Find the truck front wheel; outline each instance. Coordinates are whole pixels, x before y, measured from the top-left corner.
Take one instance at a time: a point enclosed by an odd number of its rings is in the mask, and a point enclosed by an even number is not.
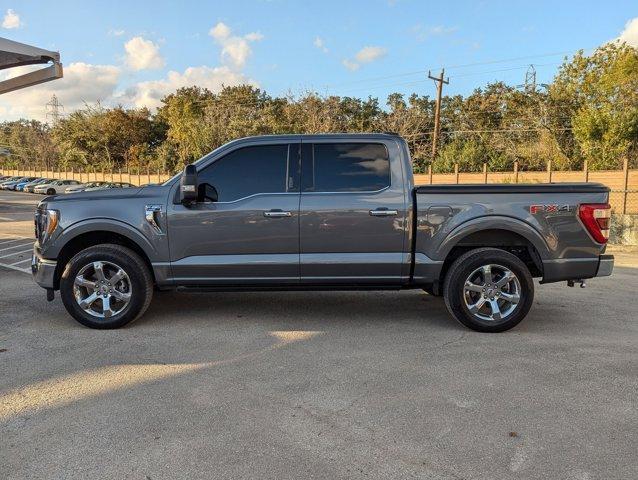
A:
[[[478,248],[461,255],[450,267],[444,280],[443,293],[448,311],[462,324],[474,330],[482,332],[502,332],[514,327],[527,315],[533,303],[534,285],[532,277],[526,265],[516,256],[506,251],[494,248]]]
[[[82,250],[69,261],[63,272],[60,283],[60,294],[66,310],[80,323],[90,328],[103,329],[118,328],[140,317],[148,307],[152,298],[153,282],[149,269],[143,259],[131,249],[116,244],[101,244]]]

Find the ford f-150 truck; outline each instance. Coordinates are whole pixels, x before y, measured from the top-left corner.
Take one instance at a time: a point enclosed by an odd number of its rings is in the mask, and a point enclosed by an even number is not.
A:
[[[233,141],[211,152],[162,185],[89,192],[44,198],[35,212],[36,237],[32,265],[34,280],[46,290],[49,301],[58,289],[66,309],[78,322],[93,328],[117,328],[141,316],[149,305],[154,289],[217,290],[420,289],[444,298],[450,314],[466,326],[478,331],[495,332],[511,329],[525,317],[533,302],[535,276],[543,283],[566,281],[572,285],[584,279],[612,274],[613,256],[604,254],[610,223],[609,189],[601,184],[414,185],[411,161],[406,141],[394,134],[334,134],[249,137]]]

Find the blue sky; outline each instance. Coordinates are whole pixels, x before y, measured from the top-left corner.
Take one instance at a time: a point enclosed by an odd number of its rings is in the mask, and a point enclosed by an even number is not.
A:
[[[122,2],[73,1],[39,2],[20,0],[0,3],[0,17],[4,16],[0,36],[61,52],[65,70],[65,79],[20,92],[4,95],[0,101],[0,120],[23,116],[42,117],[46,100],[55,92],[69,111],[85,102],[121,103],[127,105],[156,105],[160,96],[185,83],[197,82],[216,90],[220,85],[245,81],[258,85],[272,94],[299,93],[310,88],[324,94],[385,97],[393,91],[434,95],[434,83],[425,80],[426,70],[445,67],[452,81],[444,92],[466,94],[489,81],[502,80],[514,85],[522,83],[528,63],[536,66],[539,83],[551,79],[565,54],[580,49],[590,49],[621,35],[638,45],[638,4],[636,0],[607,2],[595,1],[468,1],[424,2],[404,0],[334,1],[309,2],[276,0],[209,2],[134,1]]]

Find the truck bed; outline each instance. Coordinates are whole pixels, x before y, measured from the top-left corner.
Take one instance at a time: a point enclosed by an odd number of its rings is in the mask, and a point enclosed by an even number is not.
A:
[[[534,260],[543,282],[552,282],[571,279],[590,278],[598,274],[600,254],[604,252],[604,245],[595,242],[586,230],[579,217],[579,205],[584,204],[607,204],[610,188],[598,183],[541,183],[535,184],[492,184],[424,185],[415,186],[413,192],[414,207],[413,228],[416,234],[413,239],[414,257],[414,280],[426,282],[437,278],[452,248],[474,248],[481,246],[517,245],[528,250],[530,258]]]

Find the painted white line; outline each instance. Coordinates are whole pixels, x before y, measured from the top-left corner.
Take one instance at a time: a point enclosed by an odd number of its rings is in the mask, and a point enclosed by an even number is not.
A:
[[[26,250],[15,252],[8,254],[0,256],[0,259],[18,255],[19,254],[28,252],[32,251],[32,248]]]
[[[25,240],[28,238],[26,237],[19,237],[15,238],[12,238],[14,239],[0,241],[0,245],[13,242],[16,241]]]
[[[17,265],[21,263],[30,262],[31,260],[31,258],[27,258],[27,259],[22,260],[9,264],[9,266],[12,266]]]
[[[20,245],[16,245],[9,247],[1,249],[0,248],[0,252],[2,252],[16,248],[24,247],[25,246],[29,245],[33,245],[34,242],[28,242],[30,243],[25,243]],[[1,256],[0,258],[2,258]]]
[[[24,273],[30,274],[31,273],[30,269],[24,268],[9,265],[1,264],[0,262],[0,267],[4,267],[13,270],[18,271]]]
[[[0,215],[0,221],[14,221],[14,219],[6,217],[1,217]]]

